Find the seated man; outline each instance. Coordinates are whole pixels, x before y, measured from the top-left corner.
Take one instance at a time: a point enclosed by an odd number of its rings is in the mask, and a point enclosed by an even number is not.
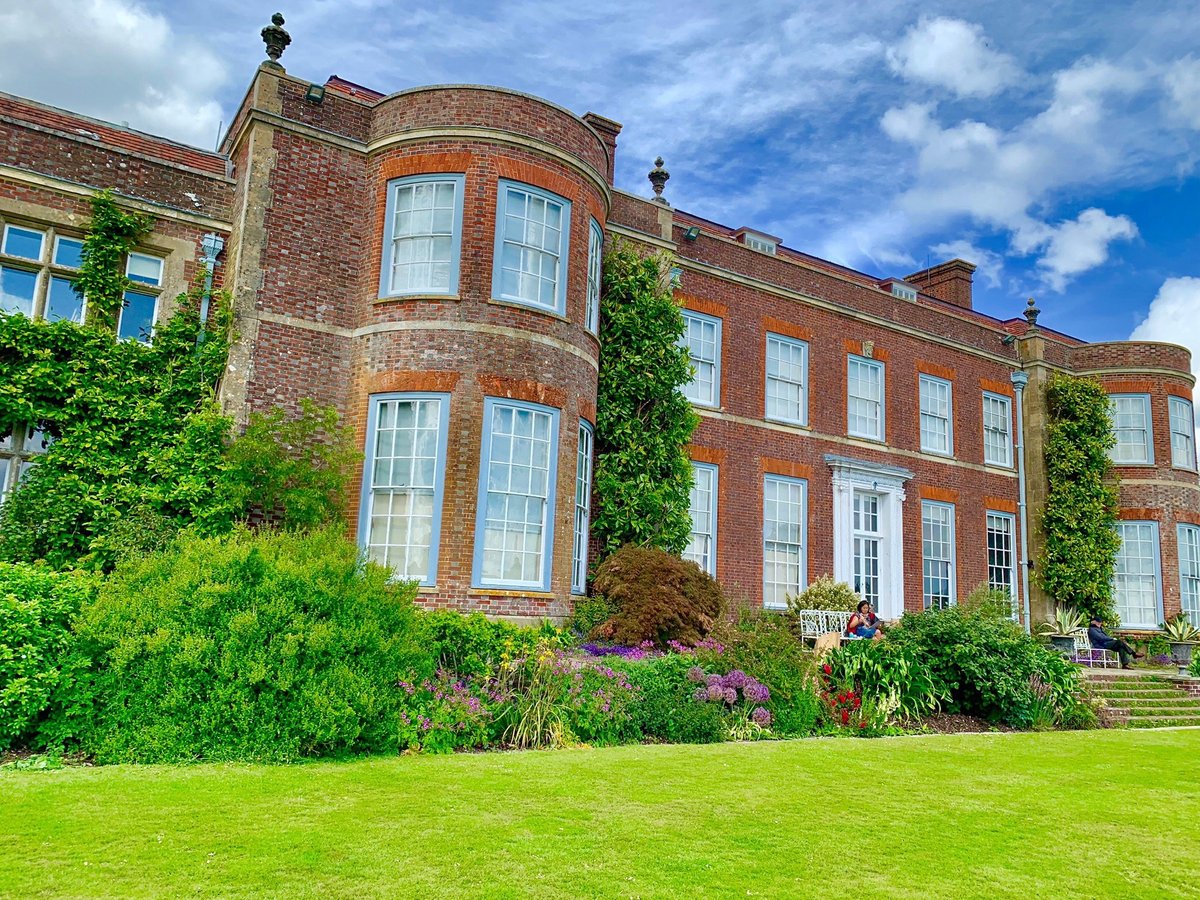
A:
[[[875,614],[869,601],[863,600],[858,603],[856,611],[850,618],[846,631],[846,636],[879,640],[883,638],[883,632],[882,623]]]
[[[1130,658],[1141,658],[1144,654],[1135,652],[1124,640],[1111,637],[1104,631],[1101,621],[1097,618],[1093,617],[1090,621],[1088,632],[1089,640],[1093,648],[1114,651],[1118,653],[1122,668],[1127,669],[1131,668]]]

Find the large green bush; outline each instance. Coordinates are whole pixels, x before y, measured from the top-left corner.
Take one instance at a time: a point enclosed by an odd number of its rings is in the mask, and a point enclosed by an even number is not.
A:
[[[94,580],[84,574],[55,572],[42,567],[0,563],[0,750],[19,743],[34,730],[61,678],[61,660],[70,640],[69,621],[94,590]]]
[[[486,678],[494,676],[502,664],[512,660],[529,657],[533,654],[541,641],[548,646],[558,647],[562,642],[557,631],[548,624],[539,629],[523,628],[504,621],[489,619],[480,613],[465,614],[452,610],[439,610],[422,615],[422,642],[435,661],[438,668],[461,677]]]
[[[401,699],[396,683],[402,673],[428,674],[433,662],[419,644],[412,584],[393,584],[386,570],[363,561],[339,529],[309,534],[235,532],[218,540],[186,536],[166,551],[122,562],[78,618],[72,679],[59,687],[54,718],[45,729],[46,740],[93,753],[99,762],[217,759],[283,760],[360,751],[396,751],[399,742]]]
[[[853,611],[862,598],[845,582],[835,580],[831,575],[823,575],[815,580],[798,595],[788,595],[787,600],[789,611],[812,610]]]
[[[611,556],[597,569],[593,588],[617,610],[610,620],[594,630],[596,634],[620,644],[636,645],[648,640],[664,647],[670,640],[691,645],[703,639],[716,625],[725,606],[725,599],[719,583],[693,563],[658,549],[628,545]]]
[[[636,662],[614,661],[613,665],[623,670],[629,681],[639,692],[639,700],[632,709],[633,726],[644,739],[658,742],[699,744],[720,742],[726,739],[728,730],[723,709],[719,705],[695,702],[691,696],[697,685],[688,680],[688,672],[697,662],[687,655],[668,654]]]
[[[1038,717],[1039,690],[1048,689],[1052,705],[1059,715],[1066,718],[1079,703],[1080,678],[1078,668],[1025,632],[1010,619],[954,606],[945,609],[905,614],[898,626],[891,630],[887,640],[901,646],[928,674],[947,711],[979,716],[990,721],[1018,727],[1031,727]]]

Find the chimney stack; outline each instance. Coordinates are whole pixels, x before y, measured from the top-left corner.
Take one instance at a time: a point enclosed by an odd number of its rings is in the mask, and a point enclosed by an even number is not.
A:
[[[976,265],[957,258],[907,276],[903,280],[919,288],[922,292],[964,309],[972,309],[972,291],[973,275]]]

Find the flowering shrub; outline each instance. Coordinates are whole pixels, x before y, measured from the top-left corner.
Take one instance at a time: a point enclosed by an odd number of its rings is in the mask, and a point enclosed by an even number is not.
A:
[[[688,669],[687,680],[697,685],[692,694],[694,702],[720,704],[727,715],[730,738],[737,740],[746,740],[761,736],[770,726],[772,719],[770,711],[764,706],[770,699],[770,692],[767,687],[741,670],[735,669],[723,675],[706,673],[699,665]]]
[[[694,658],[677,654],[664,654],[635,662],[613,657],[613,665],[625,672],[628,679],[639,691],[639,699],[632,709],[632,726],[642,739],[662,742],[698,744],[720,742],[728,736],[723,705],[693,702],[691,695],[697,684],[687,680],[687,673],[694,664]]]
[[[404,680],[397,681],[397,687],[406,699],[398,715],[399,749],[442,753],[463,749],[480,749],[489,745],[494,717],[492,707],[504,699],[492,686],[457,677],[440,669],[433,679],[424,679],[418,687]]]

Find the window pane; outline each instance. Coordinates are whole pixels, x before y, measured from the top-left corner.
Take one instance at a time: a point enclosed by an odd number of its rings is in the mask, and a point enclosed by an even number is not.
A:
[[[56,238],[54,257],[53,261],[57,265],[66,267],[77,268],[81,265],[82,241],[77,239],[60,236]]]
[[[588,289],[586,309],[586,324],[589,330],[598,334],[600,297],[602,288],[602,257],[603,237],[598,225],[593,221],[589,230]]]
[[[1172,451],[1172,466],[1187,469],[1196,469],[1195,444],[1195,428],[1192,403],[1183,398],[1173,396],[1169,397],[1169,411]]]
[[[1113,420],[1116,443],[1111,452],[1112,460],[1118,464],[1143,464],[1151,461],[1149,410],[1149,398],[1142,395],[1116,396],[1111,398],[1111,412]]]
[[[36,273],[0,265],[0,312],[19,313],[32,317],[34,296],[36,291],[37,277]]]
[[[1117,527],[1122,540],[1115,565],[1113,582],[1115,607],[1123,627],[1141,627],[1156,628],[1159,620],[1158,607],[1159,590],[1158,581],[1158,559],[1157,528],[1151,523],[1120,522]]]
[[[72,282],[65,278],[55,276],[50,279],[50,286],[47,299],[45,314],[46,319],[52,321],[64,319],[81,324],[83,320],[84,306],[83,299],[75,290]]]
[[[714,542],[716,517],[715,512],[717,471],[715,467],[693,463],[693,484],[690,496],[690,509],[692,529],[688,545],[682,554],[683,558],[695,562],[705,571],[715,576],[716,567]]]
[[[129,339],[147,343],[151,340],[156,300],[156,296],[127,291],[125,295],[125,304],[120,314],[118,326],[118,338]]]
[[[694,379],[682,388],[684,395],[694,403],[709,406],[717,406],[719,402],[718,361],[720,330],[719,320],[684,310],[683,314],[686,328],[680,344],[688,350],[690,361],[695,371]]]
[[[393,190],[393,211],[392,252],[389,293],[448,293],[452,291],[453,256],[456,203],[458,180],[447,179],[398,184]]]
[[[1012,445],[1010,428],[1011,420],[1011,402],[1009,398],[993,394],[985,393],[983,397],[984,441],[984,461],[988,464],[1010,467],[1012,463]]]
[[[559,276],[564,204],[539,195],[510,186],[505,189],[500,216],[500,231],[503,236],[497,280],[501,297],[553,309],[559,308]]]
[[[41,260],[44,242],[44,233],[40,231],[11,225],[5,227],[3,252],[9,255],[32,260]]]
[[[922,451],[948,455],[952,452],[951,439],[951,385],[947,381],[922,374],[919,379],[921,447]]]
[[[1181,525],[1178,530],[1181,586],[1181,603],[1182,609],[1194,626],[1200,627],[1200,527],[1188,525]]]
[[[955,602],[953,585],[954,535],[954,508],[949,505],[924,501],[922,505],[923,589],[923,603],[925,608],[945,608]]]
[[[766,381],[766,417],[804,425],[807,420],[806,382],[807,378],[807,343],[772,335],[767,336]]]
[[[1015,519],[1012,515],[988,512],[986,517],[987,533],[987,554],[988,584],[989,588],[1006,592],[1013,599],[1015,612],[1016,593],[1015,576]]]
[[[128,258],[126,275],[133,281],[158,286],[161,282],[163,262],[160,258],[140,253],[130,253]]]
[[[581,422],[578,437],[573,555],[572,560],[572,591],[581,595],[586,589],[587,563],[587,548],[589,532],[591,480],[592,472],[592,432],[586,424]]]
[[[848,434],[879,440],[883,437],[882,411],[883,407],[883,367],[881,363],[851,356],[848,362]]]

